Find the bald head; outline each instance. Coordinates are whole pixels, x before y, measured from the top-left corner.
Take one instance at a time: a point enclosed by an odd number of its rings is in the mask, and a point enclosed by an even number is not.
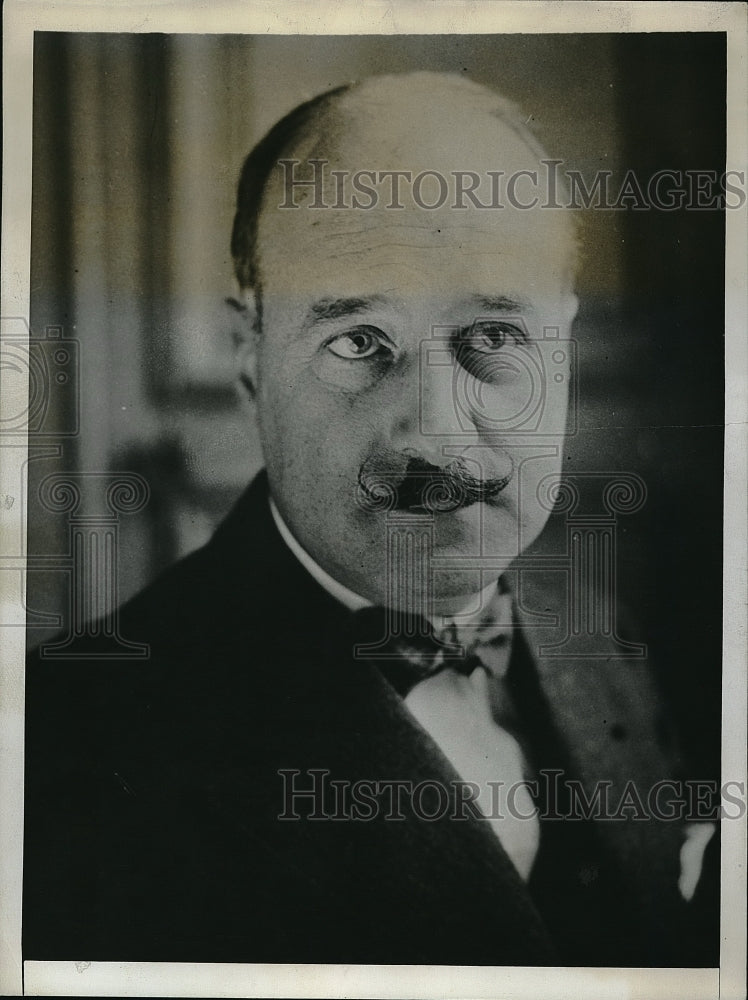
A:
[[[416,210],[424,227],[439,230],[438,210],[468,212],[472,219],[460,219],[460,225],[484,225],[485,210],[505,211],[507,206],[496,201],[503,179],[514,177],[510,193],[523,214],[535,207],[521,201],[529,175],[536,175],[546,154],[514,103],[483,86],[451,73],[416,72],[371,78],[327,92],[295,108],[273,127],[247,158],[241,175],[231,249],[240,286],[259,291],[261,284],[260,256],[265,257],[265,238],[284,226],[279,208],[352,209],[360,214],[379,206],[399,212]],[[553,210],[547,224],[571,282],[576,260],[576,231],[569,210]],[[356,224],[345,218],[343,226]]]

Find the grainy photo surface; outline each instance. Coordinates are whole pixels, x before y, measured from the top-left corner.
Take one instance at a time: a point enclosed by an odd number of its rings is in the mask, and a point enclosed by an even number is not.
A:
[[[720,824],[743,818],[745,788],[721,770],[725,267],[725,217],[746,205],[745,176],[726,168],[726,36],[724,32],[305,36],[37,31],[34,40],[31,290],[29,319],[3,319],[3,358],[30,371],[26,412],[3,417],[3,434],[28,433],[23,959],[41,961],[657,968],[716,968],[720,962]]]

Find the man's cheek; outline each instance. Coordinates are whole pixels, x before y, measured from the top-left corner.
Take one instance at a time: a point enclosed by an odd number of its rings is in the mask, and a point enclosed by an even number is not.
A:
[[[343,400],[347,397],[354,397],[366,391],[376,384],[382,373],[382,363],[374,360],[348,360],[337,357],[327,350],[321,350],[316,353],[309,364],[309,375],[319,383],[321,391],[333,392]]]
[[[337,407],[325,406],[321,401],[292,414],[287,411],[283,420],[278,453],[282,455],[286,478],[303,479],[316,495],[323,494],[341,499],[354,494],[360,466],[372,447],[367,424]]]

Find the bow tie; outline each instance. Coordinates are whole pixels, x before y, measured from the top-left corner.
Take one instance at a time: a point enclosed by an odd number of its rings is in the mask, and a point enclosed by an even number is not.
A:
[[[398,612],[382,607],[368,607],[354,613],[354,658],[374,662],[398,693],[404,698],[419,683],[449,668],[468,676],[478,667],[482,667],[496,680],[502,679],[508,666],[511,637],[511,595],[498,589],[487,606],[474,615],[462,616],[463,622],[452,622],[437,631],[422,615]]]

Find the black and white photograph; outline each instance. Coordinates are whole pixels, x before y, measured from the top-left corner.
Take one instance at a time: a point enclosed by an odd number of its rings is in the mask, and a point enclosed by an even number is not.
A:
[[[18,864],[10,875],[23,995],[90,995],[98,969],[214,968],[202,995],[737,998],[745,988],[745,808],[746,18],[741,4],[544,4],[432,5],[438,20],[398,20],[375,3],[339,22],[323,4],[306,29],[284,26],[279,3],[257,20],[161,17],[161,4],[134,28],[101,14],[77,25],[42,21],[23,35],[29,75],[26,172],[13,152],[6,161],[3,251],[27,219],[24,280],[4,264],[0,373],[7,388],[0,419],[3,676],[20,684],[4,711],[15,781],[8,840]],[[263,968],[268,978],[233,993],[219,973]],[[369,976],[315,987],[304,967]],[[155,995],[149,987],[114,979],[108,995]],[[643,7],[677,10],[655,26]],[[297,970],[272,992],[273,968]]]

